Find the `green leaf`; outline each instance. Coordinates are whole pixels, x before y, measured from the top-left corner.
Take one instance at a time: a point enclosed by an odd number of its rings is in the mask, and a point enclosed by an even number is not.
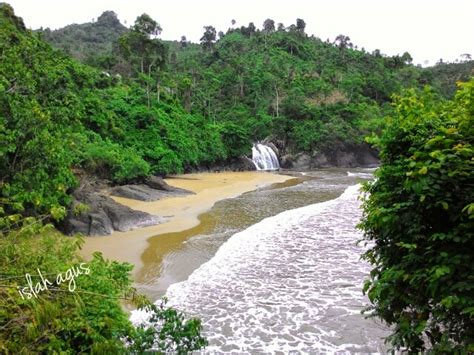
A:
[[[418,173],[421,175],[423,175],[427,174],[428,170],[429,169],[425,166],[423,166],[423,167],[419,169]]]

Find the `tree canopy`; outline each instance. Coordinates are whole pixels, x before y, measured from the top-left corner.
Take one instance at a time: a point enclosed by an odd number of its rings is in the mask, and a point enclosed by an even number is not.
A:
[[[373,304],[369,311],[395,327],[389,339],[395,348],[418,352],[430,349],[438,353],[468,353],[474,351],[474,260],[472,256],[474,248],[474,128],[474,78],[470,82],[460,85],[454,100],[443,102],[433,91],[426,89],[420,94],[410,91],[394,100],[395,111],[378,142],[383,165],[376,171],[376,180],[364,187],[368,193],[364,205],[365,216],[361,226],[365,233],[365,238],[374,244],[364,256],[375,266],[364,288]]]

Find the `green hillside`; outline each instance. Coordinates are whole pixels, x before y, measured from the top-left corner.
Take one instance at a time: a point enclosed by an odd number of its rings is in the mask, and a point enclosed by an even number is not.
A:
[[[95,22],[80,24],[72,24],[58,30],[42,29],[38,31],[42,34],[43,39],[47,41],[57,48],[61,49],[66,53],[84,62],[92,61],[96,58],[111,53],[113,44],[117,41],[120,36],[127,31],[126,26],[122,25],[113,11],[105,11],[99,16]]]
[[[156,96],[161,92],[170,93],[189,112],[206,118],[211,124],[220,124],[232,156],[248,154],[250,142],[271,138],[284,153],[306,152],[314,156],[321,152],[331,156],[336,151],[352,150],[361,144],[365,136],[383,127],[383,118],[391,109],[389,103],[392,95],[411,87],[419,88],[427,84],[433,85],[439,93],[446,97],[453,96],[456,81],[467,80],[474,65],[474,61],[450,65],[450,70],[438,68],[422,69],[411,64],[411,57],[408,52],[400,56],[384,56],[377,50],[370,54],[352,44],[349,37],[340,34],[332,44],[306,34],[304,20],[298,19],[296,25],[275,28],[274,21],[268,18],[260,30],[251,24],[219,34],[219,40],[214,26],[206,26],[200,45],[187,42],[184,37],[180,42],[162,42],[162,47],[156,51],[161,56],[159,68],[156,64],[149,73],[139,68],[133,56],[125,55],[120,40],[109,44],[109,56],[102,54],[86,61],[112,73],[118,73],[127,78],[138,79],[140,75],[147,74],[149,84],[156,89]],[[85,24],[84,31],[94,38],[94,32],[85,30],[91,24]],[[57,32],[56,37],[61,39],[61,32]],[[150,52],[146,60],[151,61]],[[57,47],[56,41],[49,42]]]
[[[161,174],[181,172],[188,166],[209,163],[227,156],[217,126],[212,125],[200,116],[187,114],[173,96],[163,92],[158,103],[155,97],[148,99],[145,87],[131,80],[125,81],[79,63],[51,47],[36,35],[24,29],[21,19],[12,16],[6,18],[5,9],[0,21],[1,30],[0,47],[3,56],[0,71],[1,129],[0,157],[2,196],[19,203],[28,210],[44,212],[56,205],[67,206],[70,189],[76,185],[72,168],[80,168],[104,178],[117,182],[129,181],[152,174]]]

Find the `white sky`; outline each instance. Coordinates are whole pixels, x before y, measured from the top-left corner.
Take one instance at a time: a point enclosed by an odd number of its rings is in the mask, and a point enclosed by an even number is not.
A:
[[[369,51],[380,49],[382,53],[389,55],[401,54],[406,51],[411,54],[416,64],[432,65],[441,58],[445,61],[453,61],[464,53],[470,53],[474,58],[474,0],[272,0],[219,0],[74,0],[0,0],[12,4],[17,15],[22,17],[29,28],[49,27],[53,29],[63,27],[68,24],[89,22],[99,16],[104,10],[114,10],[122,22],[127,21],[127,27],[132,24],[137,16],[145,12],[160,23],[164,31],[160,37],[164,39],[178,39],[183,35],[194,42],[198,42],[203,32],[203,25],[211,25],[225,32],[231,25],[232,18],[237,21],[236,26],[246,25],[252,21],[260,29],[264,20],[270,18],[287,26],[296,22],[296,18],[303,18],[307,24],[306,32],[324,40],[328,38],[332,41],[339,34],[348,35],[354,44]]]

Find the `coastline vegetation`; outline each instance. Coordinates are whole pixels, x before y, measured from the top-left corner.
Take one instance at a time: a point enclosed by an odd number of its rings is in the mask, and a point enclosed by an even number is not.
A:
[[[397,349],[406,349],[411,352],[432,351],[436,353],[469,353],[474,351],[474,178],[474,78],[461,84],[453,100],[443,101],[428,87],[421,93],[409,91],[394,100],[395,110],[377,144],[380,149],[381,165],[375,174],[375,181],[366,185],[364,190],[368,193],[364,205],[364,218],[361,224],[366,239],[375,245],[363,256],[375,266],[365,285],[365,290],[373,304],[367,311],[395,327],[389,341]]]
[[[365,136],[383,132],[377,143],[383,159],[377,182],[367,187],[366,218],[362,225],[369,239],[376,240],[376,247],[365,256],[377,266],[365,288],[374,303],[373,314],[398,327],[391,340],[395,347],[423,350],[422,336],[427,335],[437,351],[461,350],[473,338],[472,269],[472,152],[473,82],[465,83],[451,102],[453,81],[469,79],[474,61],[425,69],[414,66],[408,53],[391,57],[357,48],[347,36],[340,35],[331,43],[306,34],[303,19],[288,27],[268,19],[260,30],[253,24],[230,28],[225,35],[206,25],[200,45],[188,42],[184,36],[179,43],[160,41],[161,25],[144,13],[129,30],[118,25],[115,13],[107,12],[94,25],[77,25],[61,32],[29,30],[8,4],[0,4],[0,266],[0,352],[51,352],[140,353],[149,349],[185,351],[197,350],[206,345],[199,319],[186,320],[178,310],[150,304],[131,287],[131,265],[107,260],[97,253],[89,264],[91,275],[77,276],[77,289],[70,293],[65,283],[27,299],[18,289],[25,274],[40,270],[46,275],[57,274],[83,262],[77,252],[82,243],[80,238],[66,238],[52,227],[67,215],[79,171],[119,184],[138,181],[148,176],[185,172],[196,167],[224,164],[249,153],[252,142],[270,137],[288,152],[329,152],[361,145]],[[120,302],[125,299],[152,311],[157,328],[134,328]],[[427,287],[425,294],[416,290],[420,283]],[[394,106],[390,105],[392,94],[398,95]],[[431,83],[431,91],[422,87]]]

